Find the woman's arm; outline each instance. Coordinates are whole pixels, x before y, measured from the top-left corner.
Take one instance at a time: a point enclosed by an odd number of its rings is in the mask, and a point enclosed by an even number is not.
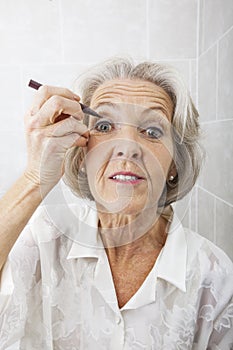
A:
[[[43,198],[42,197],[40,187],[31,181],[23,174],[14,184],[8,191],[0,200],[0,271],[1,271],[9,253],[18,237],[21,232],[24,228],[34,212],[41,202]]]
[[[42,86],[37,92],[31,109],[25,116],[25,126],[27,150],[27,166],[25,171],[12,187],[0,200],[0,273],[8,255],[19,235],[42,200],[58,182],[64,173],[64,169],[63,164],[66,152],[71,146],[86,146],[89,134],[86,126],[80,122],[84,115],[78,102],[80,98],[69,90],[57,87],[47,86]],[[57,119],[57,117],[61,117],[63,113],[73,116],[65,119]]]

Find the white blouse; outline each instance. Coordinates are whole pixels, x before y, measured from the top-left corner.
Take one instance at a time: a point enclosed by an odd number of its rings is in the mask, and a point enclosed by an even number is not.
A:
[[[97,215],[94,203],[85,201],[81,204],[40,206],[27,227],[23,231],[12,250],[4,267],[1,280],[0,301],[0,349],[14,350],[18,349],[37,350],[74,350],[78,349],[89,350],[182,350],[197,349],[226,350],[233,349],[233,264],[223,251],[209,241],[188,229],[184,229],[174,213],[167,240],[153,268],[140,288],[124,307],[119,309],[112,277],[107,257],[97,230]]]

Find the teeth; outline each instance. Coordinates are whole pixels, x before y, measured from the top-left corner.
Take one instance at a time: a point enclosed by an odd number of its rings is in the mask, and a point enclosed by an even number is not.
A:
[[[136,180],[139,178],[135,176],[125,175],[115,175],[114,177],[113,175],[113,179],[119,180],[122,181],[131,181]]]

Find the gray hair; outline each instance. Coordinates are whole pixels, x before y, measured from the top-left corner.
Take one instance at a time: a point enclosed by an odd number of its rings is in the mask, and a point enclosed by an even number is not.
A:
[[[177,175],[173,181],[167,181],[159,202],[159,206],[165,206],[182,198],[191,190],[194,185],[199,174],[204,154],[203,149],[200,144],[200,129],[197,110],[194,105],[187,88],[182,78],[175,68],[164,64],[149,62],[143,62],[136,65],[131,59],[114,57],[90,69],[82,77],[79,88],[83,103],[89,106],[93,95],[97,88],[104,83],[116,79],[138,79],[151,82],[165,90],[170,97],[174,105],[174,112],[172,117],[174,154],[173,158],[177,171]],[[86,174],[80,170],[83,166],[84,156],[83,149],[78,147],[73,147],[67,151],[65,159],[65,168],[64,181],[71,189],[75,195],[93,200],[88,184]],[[88,125],[90,118],[86,115],[83,122]]]

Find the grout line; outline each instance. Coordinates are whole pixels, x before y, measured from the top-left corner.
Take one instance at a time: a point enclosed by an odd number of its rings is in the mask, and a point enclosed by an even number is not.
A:
[[[197,185],[198,187],[199,188],[210,195],[213,196],[220,201],[233,208],[233,204],[232,204],[227,201],[226,201],[213,193],[207,190],[203,187],[199,185]]]
[[[196,61],[196,105],[199,110],[199,58],[197,58]]]
[[[199,54],[200,36],[200,0],[198,0],[197,5],[197,18],[196,39],[196,90],[196,105],[199,110]]]
[[[204,51],[206,39],[206,23],[205,19],[206,9],[206,0],[199,0],[203,2],[203,8],[202,23],[203,33],[202,48]]]
[[[190,60],[189,63],[189,90],[191,94],[192,91],[192,60]]]
[[[214,225],[213,240],[216,245],[216,236],[217,238],[216,231],[216,218],[217,216],[216,213],[217,215],[216,210],[216,197],[214,197]]]
[[[197,17],[196,34],[196,58],[200,57],[199,56],[199,52],[200,36],[200,0],[198,0],[197,3]]]
[[[228,118],[230,119],[221,119],[208,121],[202,122],[200,122],[200,125],[205,125],[221,122],[228,122],[233,120],[233,118]]]
[[[219,42],[217,42],[216,49],[216,93],[215,91],[216,97],[215,96],[216,100],[216,120],[218,120],[218,94],[219,88],[218,84],[219,68]]]
[[[191,202],[192,204],[192,198],[193,192],[191,192],[191,194],[189,204],[189,208],[188,215],[189,213],[188,218],[188,224],[190,231],[192,228],[192,207]]]
[[[223,33],[217,40],[218,41],[220,41],[224,36],[228,35],[229,32],[233,29],[233,25],[227,30],[225,30],[227,31]]]
[[[224,38],[224,36],[226,36],[233,28],[233,26],[231,26],[228,30],[217,39],[203,52],[200,54],[199,58],[205,54],[214,47],[217,43],[218,42]]]
[[[207,49],[203,52],[200,54],[199,58],[203,58],[201,57],[203,56],[207,53],[213,48],[214,48],[214,47],[216,44],[218,40],[217,40],[212,44],[210,44],[212,45],[207,48],[209,49]]]
[[[199,199],[198,194],[198,188],[196,185],[195,196],[195,232],[198,232],[198,197]]]
[[[186,62],[192,60],[196,59],[194,58],[196,57],[191,57],[187,58],[181,57],[183,58],[159,58],[155,61],[161,61],[168,62],[172,61],[177,62]]]
[[[146,56],[148,61],[150,57],[150,33],[149,16],[149,0],[146,0]]]

